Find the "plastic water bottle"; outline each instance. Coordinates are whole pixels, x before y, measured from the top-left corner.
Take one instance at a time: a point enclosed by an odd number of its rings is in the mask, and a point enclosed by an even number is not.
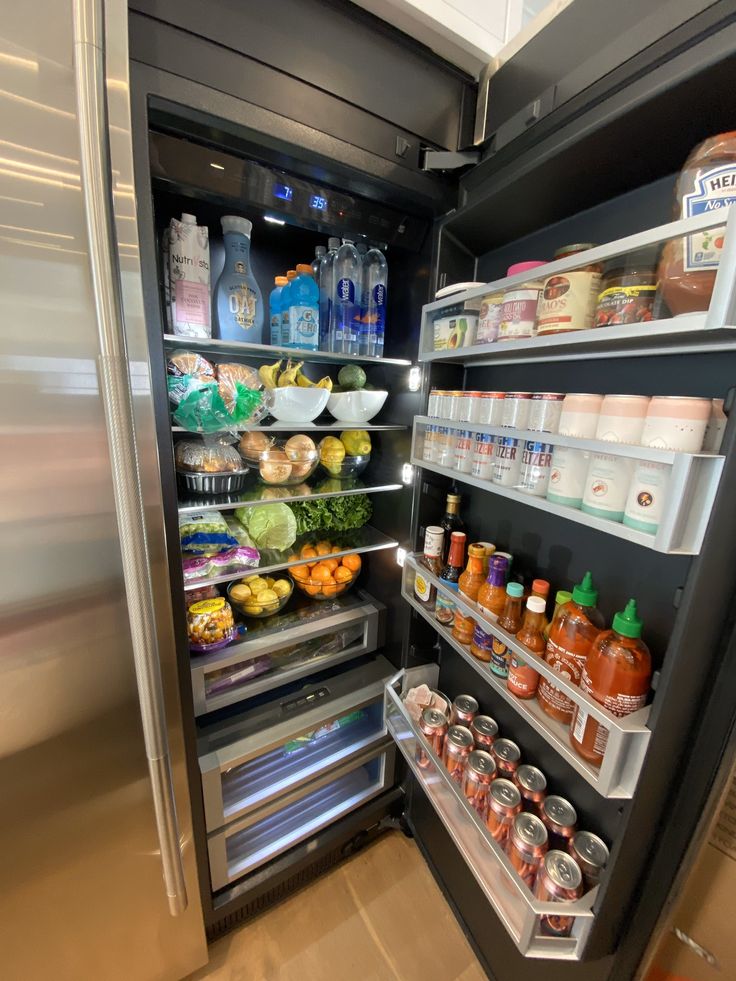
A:
[[[315,257],[311,262],[312,275],[316,283],[319,285],[320,270],[323,257],[325,256],[327,251],[324,246],[315,246]]]
[[[221,218],[225,248],[225,265],[216,286],[215,299],[219,338],[227,340],[244,341],[261,344],[263,339],[264,311],[261,293],[252,271],[250,260],[250,241],[252,222],[239,216],[225,216]]]
[[[296,270],[289,270],[286,275],[287,283],[282,289],[280,301],[281,307],[281,347],[287,347],[291,346],[290,339],[291,335],[290,322],[290,290],[292,282],[296,279],[297,275]]]
[[[318,350],[319,332],[319,289],[313,277],[311,264],[298,264],[296,277],[289,287],[290,347],[312,350]]]
[[[331,349],[333,353],[350,354],[358,354],[359,339],[360,281],[360,257],[351,240],[344,238],[342,246],[338,249],[334,262],[334,311],[332,327],[332,340]]]
[[[334,279],[334,262],[340,243],[340,239],[331,237],[328,241],[328,250],[322,261],[320,269],[320,350],[331,351],[331,317],[333,309]]]
[[[275,287],[272,291],[269,298],[270,334],[270,344],[277,347],[281,346],[282,336],[281,332],[282,324],[281,297],[282,289],[287,285],[288,281],[285,276],[275,276]]]
[[[372,248],[367,253],[363,261],[363,279],[361,311],[360,355],[383,357],[387,295],[387,261],[380,250]]]

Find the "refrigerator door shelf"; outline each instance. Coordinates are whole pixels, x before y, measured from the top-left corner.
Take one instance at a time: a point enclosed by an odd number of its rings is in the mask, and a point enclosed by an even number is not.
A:
[[[375,745],[355,753],[307,784],[267,805],[240,821],[209,835],[208,844],[212,889],[216,891],[243,877],[391,787],[394,773],[394,747],[385,734]]]
[[[403,597],[469,665],[474,668],[488,686],[500,696],[564,758],[568,764],[605,798],[626,799],[633,796],[652,732],[647,726],[649,706],[623,718],[616,717],[554,670],[543,660],[531,652],[484,614],[476,604],[467,600],[458,592],[449,590],[427,568],[421,567],[421,575],[467,615],[472,617],[489,631],[502,638],[509,649],[520,654],[526,662],[550,680],[576,703],[583,707],[595,719],[607,727],[609,735],[602,766],[597,768],[576,754],[569,742],[568,727],[550,718],[539,708],[536,699],[520,700],[509,691],[504,681],[490,671],[488,664],[478,659],[435,619],[433,611],[417,601],[414,595],[414,580],[420,556],[410,553],[405,558],[402,586]]]
[[[297,538],[292,547],[281,552],[274,550],[262,550],[260,564],[257,568],[242,570],[238,573],[199,579],[185,583],[184,587],[185,591],[197,589],[207,585],[214,585],[234,581],[252,573],[267,575],[305,562],[298,556],[303,546],[319,541],[323,535],[311,533]],[[334,535],[332,539],[335,550],[328,555],[320,556],[323,560],[329,558],[339,558],[351,553],[365,553],[381,550],[398,548],[398,542],[367,525],[355,530]]]
[[[388,661],[379,656],[375,661],[323,682],[306,686],[297,694],[243,714],[235,722],[231,720],[209,727],[199,741],[199,759],[207,830],[212,831],[246,815],[330,769],[355,753],[379,741],[385,734],[381,710],[383,686],[394,670]]]
[[[295,681],[327,667],[331,667],[376,650],[379,643],[379,619],[382,606],[362,592],[353,599],[349,596],[330,603],[315,604],[317,618],[300,620],[292,625],[273,630],[265,629],[246,635],[247,639],[212,655],[192,657],[191,668],[195,715],[200,716]],[[291,659],[287,663],[279,664],[278,654],[296,645],[308,645],[319,638],[337,634],[343,635],[343,643],[336,642],[323,655],[307,651],[303,657]],[[267,654],[274,663],[270,670],[249,679],[248,663]]]
[[[422,683],[436,687],[437,665],[427,665],[426,670],[419,668],[399,672],[385,686],[385,708],[387,729],[498,917],[521,953],[530,958],[577,960],[581,958],[594,918],[592,909],[597,893],[597,887],[584,895],[581,899],[564,907],[565,914],[575,918],[570,937],[553,937],[542,934],[542,918],[545,914],[560,915],[561,905],[538,900],[517,874],[501,846],[494,840],[475,810],[471,807],[405,709],[401,695],[413,686]],[[428,766],[419,766],[417,759],[419,749],[430,762]]]
[[[706,453],[687,453],[587,439],[578,439],[560,435],[473,423],[462,423],[419,415],[414,422],[411,461],[414,465],[498,495],[596,529],[605,533],[666,554],[697,555],[700,551],[723,470],[725,457]],[[484,433],[527,441],[533,441],[576,448],[587,453],[593,452],[630,459],[648,461],[671,466],[663,515],[655,534],[629,527],[619,522],[589,514],[573,507],[559,504],[512,487],[501,486],[490,481],[424,460],[425,435],[428,426],[439,426],[455,432],[465,431]]]
[[[445,315],[450,306],[522,285],[529,280],[529,273],[520,273],[423,306],[419,352],[419,362],[450,362],[475,366],[511,363],[620,357],[635,357],[703,351],[733,350],[736,340],[736,249],[732,245],[736,230],[736,210],[729,206],[689,218],[677,220],[546,264],[534,269],[534,281],[542,281],[551,276],[573,271],[682,236],[724,225],[724,218],[729,214],[723,251],[709,308],[707,313],[687,315],[642,323],[604,327],[510,341],[439,350],[434,350],[434,320]]]

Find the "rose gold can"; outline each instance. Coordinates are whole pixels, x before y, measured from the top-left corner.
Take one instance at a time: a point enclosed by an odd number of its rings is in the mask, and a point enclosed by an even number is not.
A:
[[[462,787],[463,793],[471,806],[475,809],[482,819],[486,817],[490,787],[495,777],[496,767],[495,762],[489,754],[482,750],[474,750],[469,755],[464,771]]]
[[[468,695],[460,695],[455,698],[452,704],[450,720],[450,725],[457,725],[469,727],[475,717],[478,713],[479,707],[477,700],[472,696]]]
[[[569,853],[575,860],[581,868],[585,890],[591,889],[598,884],[609,859],[609,850],[605,843],[596,835],[587,831],[579,831],[570,839],[568,849]]]
[[[447,731],[444,742],[442,760],[452,779],[461,787],[466,763],[473,748],[473,739],[469,730],[461,725],[450,725]]]
[[[538,869],[534,889],[535,897],[543,901],[564,904],[576,901],[583,895],[582,874],[579,866],[569,854],[558,850],[551,850],[545,856]],[[560,915],[544,915],[540,917],[541,933],[550,936],[566,937],[570,935],[574,922],[574,916],[565,916],[561,909]]]
[[[514,776],[519,767],[521,759],[521,751],[517,744],[508,739],[503,738],[494,740],[491,752],[495,759],[498,775],[500,777],[513,781]]]
[[[546,828],[542,821],[533,814],[523,812],[516,815],[509,833],[506,848],[509,859],[519,875],[529,888],[533,889],[538,869],[548,849],[548,836]]]
[[[511,781],[497,778],[492,782],[488,799],[488,806],[486,818],[486,825],[493,838],[500,844],[505,845],[509,835],[514,819],[521,811],[521,798],[518,790]]]
[[[448,727],[447,721],[443,712],[434,708],[425,708],[420,718],[419,729],[429,743],[436,756],[442,759],[443,746]],[[416,761],[420,767],[425,768],[431,766],[431,761],[422,748],[421,744],[417,744]]]
[[[546,797],[542,805],[540,816],[548,830],[551,848],[567,851],[570,840],[577,830],[577,815],[574,806],[563,798],[555,795]]]
[[[520,792],[524,811],[534,814],[540,817],[543,803],[546,797],[546,791],[547,783],[545,775],[537,767],[527,764],[521,764],[514,775],[514,782]]]
[[[469,727],[474,739],[475,746],[489,753],[498,734],[499,728],[495,720],[489,716],[483,715],[476,715]]]

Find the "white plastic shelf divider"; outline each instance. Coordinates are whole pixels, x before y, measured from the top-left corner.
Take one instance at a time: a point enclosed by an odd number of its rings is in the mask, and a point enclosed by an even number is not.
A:
[[[627,799],[633,797],[651,734],[646,724],[649,714],[649,706],[623,718],[616,717],[563,676],[554,671],[543,659],[534,654],[480,610],[478,606],[455,591],[449,589],[420,563],[418,555],[410,553],[405,556],[402,584],[402,593],[405,599],[467,663],[471,665],[487,684],[551,745],[567,763],[604,797],[614,799]],[[581,758],[570,745],[568,727],[547,716],[534,699],[519,699],[509,691],[504,681],[492,673],[487,663],[480,661],[443,626],[435,619],[433,612],[414,598],[414,577],[419,568],[423,577],[448,598],[467,616],[471,616],[487,631],[503,639],[505,644],[584,709],[597,721],[605,725],[610,733],[602,765],[599,769]]]
[[[199,352],[215,355],[248,357],[260,360],[271,360],[286,356],[295,359],[318,363],[374,365],[381,365],[395,367],[411,367],[412,361],[360,355],[343,354],[234,341],[228,341],[211,338],[182,337],[177,335],[163,334],[164,346],[169,349],[193,349]]]
[[[532,361],[570,360],[604,357],[646,356],[708,350],[713,351],[733,349],[736,344],[734,323],[736,252],[733,241],[736,236],[736,210],[729,207],[714,212],[672,222],[548,263],[534,270],[534,280],[574,270],[705,229],[727,225],[725,246],[708,312],[633,325],[624,325],[445,350],[434,351],[434,319],[461,302],[522,285],[529,280],[528,272],[506,277],[425,305],[422,314],[419,355],[419,362],[448,362],[476,365]]]
[[[473,423],[462,423],[423,416],[415,417],[412,440],[412,463],[427,470],[587,526],[608,534],[666,554],[694,555],[699,553],[720,480],[725,458],[718,455],[703,453],[693,454],[587,439],[579,439],[553,434]],[[651,534],[614,521],[587,514],[579,509],[555,503],[512,487],[507,487],[423,459],[424,434],[428,425],[439,426],[459,431],[481,432],[511,438],[572,447],[588,453],[593,452],[670,465],[673,469],[670,476],[664,513],[656,534]]]
[[[406,711],[401,697],[410,687],[423,683],[436,687],[436,664],[397,673],[385,686],[385,715],[387,728],[474,877],[520,952],[526,957],[567,960],[580,960],[594,917],[592,909],[597,893],[597,886],[573,904],[565,904],[565,914],[575,917],[570,937],[549,937],[541,932],[541,919],[545,914],[560,915],[560,904],[539,901],[517,874],[501,846],[496,842],[476,812],[468,803],[429,744],[423,737]],[[430,763],[425,767],[419,766],[417,758],[419,749]]]

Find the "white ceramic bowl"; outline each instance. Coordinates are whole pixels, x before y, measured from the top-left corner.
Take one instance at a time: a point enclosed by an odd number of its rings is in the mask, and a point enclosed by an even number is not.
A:
[[[372,419],[382,408],[388,396],[388,391],[359,390],[354,392],[330,393],[327,405],[328,411],[338,421],[349,423],[365,423]]]
[[[296,386],[272,389],[267,393],[267,400],[269,411],[278,421],[299,423],[310,422],[317,418],[324,410],[331,393],[327,389],[319,388],[304,388]]]

